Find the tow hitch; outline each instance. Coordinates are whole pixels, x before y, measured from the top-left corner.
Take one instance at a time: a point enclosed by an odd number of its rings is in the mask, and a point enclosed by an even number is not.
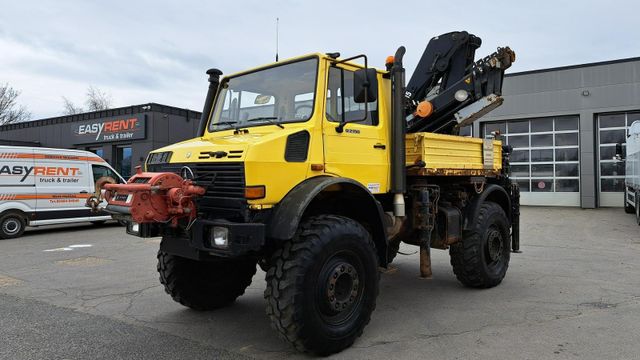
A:
[[[195,218],[197,214],[194,197],[205,193],[205,188],[195,185],[192,180],[185,179],[174,173],[164,172],[160,173],[152,172],[144,172],[138,167],[135,175],[130,178],[126,184],[105,184],[99,198],[90,198],[86,204],[94,209],[99,208],[102,198],[108,203],[103,210],[119,218],[140,224],[149,223],[170,223],[174,227],[178,225],[178,220],[185,217],[191,220]]]

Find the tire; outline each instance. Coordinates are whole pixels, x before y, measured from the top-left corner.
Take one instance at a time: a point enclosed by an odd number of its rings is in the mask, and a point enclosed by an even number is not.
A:
[[[624,205],[623,204],[625,212],[625,213],[630,214],[635,214],[637,206],[628,205],[627,198],[627,191],[625,186],[625,189],[623,193]]]
[[[451,265],[458,280],[465,286],[477,288],[490,288],[499,284],[507,273],[510,257],[510,225],[503,209],[496,203],[488,201],[482,204],[473,224],[473,230],[464,232],[462,242],[451,246],[450,251]]]
[[[371,236],[360,224],[348,218],[331,215],[321,215],[310,218],[302,223],[293,239],[286,242],[272,255],[271,266],[266,275],[267,288],[264,295],[267,302],[266,310],[273,327],[285,341],[289,341],[297,350],[312,352],[322,356],[338,352],[350,346],[361,335],[375,308],[379,287],[378,259]]]
[[[177,302],[192,309],[200,311],[208,311],[223,307],[232,303],[245,292],[246,288],[250,285],[252,278],[256,271],[256,261],[251,259],[220,259],[213,261],[198,261],[180,257],[159,251],[157,269],[160,275],[160,281],[164,286],[166,292]]]
[[[15,211],[9,211],[0,216],[0,239],[11,239],[16,238],[22,236],[25,230],[26,226],[26,219],[22,213]]]
[[[401,242],[400,240],[396,241],[390,241],[388,244],[387,259],[389,264],[393,262],[399,251],[400,246]]]

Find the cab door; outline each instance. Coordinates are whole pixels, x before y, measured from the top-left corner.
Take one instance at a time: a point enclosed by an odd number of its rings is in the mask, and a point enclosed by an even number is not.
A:
[[[323,124],[323,131],[325,166],[325,172],[356,180],[373,193],[387,193],[389,184],[389,156],[390,146],[388,132],[388,126],[383,122],[389,118],[387,114],[381,111],[386,111],[385,101],[378,96],[376,101],[367,104],[365,113],[365,104],[354,102],[354,69],[334,65],[329,68]],[[335,131],[342,120],[348,122],[344,127],[342,132]]]

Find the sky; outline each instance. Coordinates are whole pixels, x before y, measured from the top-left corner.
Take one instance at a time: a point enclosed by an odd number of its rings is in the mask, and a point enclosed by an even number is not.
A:
[[[153,102],[201,111],[208,86],[205,73],[208,68],[219,68],[226,74],[273,62],[276,48],[275,18],[279,18],[279,53],[281,59],[313,52],[340,52],[344,57],[366,53],[371,66],[384,68],[384,59],[402,45],[406,46],[405,65],[409,76],[431,37],[447,32],[465,30],[482,38],[484,44],[476,53],[476,58],[490,54],[499,46],[510,46],[517,54],[516,62],[509,71],[514,72],[640,56],[639,20],[640,4],[636,1],[567,1],[555,0],[486,2],[448,1],[287,1],[279,0],[257,1],[160,1],[0,0],[0,82],[21,91],[19,103],[26,106],[35,119],[62,115],[64,97],[79,105],[83,104],[88,86],[93,86],[111,94],[114,107]]]

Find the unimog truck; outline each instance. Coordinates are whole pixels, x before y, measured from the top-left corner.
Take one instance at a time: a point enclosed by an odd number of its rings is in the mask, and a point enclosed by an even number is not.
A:
[[[459,130],[502,103],[501,90],[504,73],[516,56],[507,46],[476,62],[473,57],[482,40],[466,32],[452,32],[431,39],[410,80],[405,84],[404,46],[386,60],[385,69],[370,68],[365,54],[341,59],[340,53],[317,53],[285,60],[220,78],[220,70],[209,69],[209,87],[197,137],[150,152],[143,167],[125,184],[106,184],[101,195],[109,203],[104,210],[129,223],[127,233],[142,237],[161,237],[157,268],[167,293],[176,301],[195,310],[213,310],[233,303],[249,287],[258,265],[266,272],[266,311],[276,331],[297,349],[324,355],[347,349],[362,333],[376,305],[380,272],[391,264],[402,242],[417,246],[420,253],[419,275],[431,278],[431,248],[449,250],[454,274],[464,286],[487,289],[501,283],[507,270],[511,252],[519,250],[519,191],[509,177],[509,147],[503,146],[498,133],[489,134],[485,139],[459,136]],[[102,199],[91,199],[94,208]]]

